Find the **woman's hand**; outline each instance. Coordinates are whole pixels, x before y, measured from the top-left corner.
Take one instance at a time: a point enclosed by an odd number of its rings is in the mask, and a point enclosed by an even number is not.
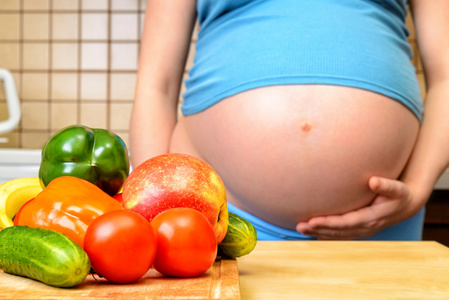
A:
[[[411,217],[421,209],[420,201],[414,201],[412,189],[403,182],[382,177],[372,176],[369,181],[369,187],[376,195],[372,203],[365,207],[340,215],[333,215],[313,218],[306,222],[301,222],[297,225],[296,229],[303,234],[308,235],[315,236],[319,239],[326,240],[343,240],[367,238],[379,232],[384,229]]]

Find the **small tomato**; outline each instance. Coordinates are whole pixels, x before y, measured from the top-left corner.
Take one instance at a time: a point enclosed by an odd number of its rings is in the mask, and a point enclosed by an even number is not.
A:
[[[216,259],[217,251],[217,244],[213,228],[205,216],[196,210],[189,208],[174,208],[163,211],[150,222],[155,230],[157,238],[158,249],[153,266],[157,271],[167,276],[182,277],[193,277],[198,276],[206,272],[212,265]]]
[[[88,255],[91,261],[92,267],[98,274],[115,283],[128,283],[136,281],[142,277],[150,268],[154,260],[157,248],[155,232],[149,222],[142,216],[135,212],[124,210],[119,210],[106,213],[94,220],[87,229],[84,241],[84,249]]]
[[[122,193],[119,193],[113,196],[111,196],[119,202],[119,203],[123,204],[123,200]]]

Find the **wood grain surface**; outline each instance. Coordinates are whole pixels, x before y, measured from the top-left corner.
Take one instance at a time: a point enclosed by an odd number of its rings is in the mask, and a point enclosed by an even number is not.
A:
[[[436,242],[431,241],[409,242],[395,241],[391,242],[353,241],[289,241],[285,242],[259,242],[251,254],[238,259],[241,295],[242,299],[248,300],[257,299],[364,299],[417,299],[421,300],[436,299],[449,299],[449,248]]]
[[[130,284],[113,284],[102,278],[94,279],[90,274],[83,283],[76,287],[72,288],[59,288],[48,286],[42,283],[26,278],[7,274],[0,271],[0,299],[121,299],[240,299],[239,278],[236,259],[217,259],[212,267],[204,275],[194,278],[173,278],[165,277],[153,269],[152,269],[142,278],[138,282]]]

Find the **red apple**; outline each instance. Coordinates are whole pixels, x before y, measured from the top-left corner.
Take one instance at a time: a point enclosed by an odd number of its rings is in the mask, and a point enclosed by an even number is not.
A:
[[[225,187],[220,177],[210,165],[198,158],[186,154],[170,153],[151,158],[135,168],[129,175],[125,182],[122,195],[123,199],[122,204],[124,208],[137,212],[150,221],[161,212],[171,208],[180,207],[186,207],[195,209],[204,214],[212,225],[218,244],[224,239],[228,225],[228,214]]]

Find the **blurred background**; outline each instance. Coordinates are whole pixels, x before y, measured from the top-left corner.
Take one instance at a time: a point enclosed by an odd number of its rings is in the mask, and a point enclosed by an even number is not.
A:
[[[128,131],[137,70],[139,47],[143,24],[146,0],[0,0],[0,67],[9,70],[14,78],[22,110],[22,118],[17,128],[1,136],[0,148],[15,148],[40,149],[51,134],[69,125],[80,124],[97,128],[104,128],[114,131],[128,144]],[[4,88],[0,80],[0,121],[8,118]],[[187,67],[193,62],[190,55]]]

